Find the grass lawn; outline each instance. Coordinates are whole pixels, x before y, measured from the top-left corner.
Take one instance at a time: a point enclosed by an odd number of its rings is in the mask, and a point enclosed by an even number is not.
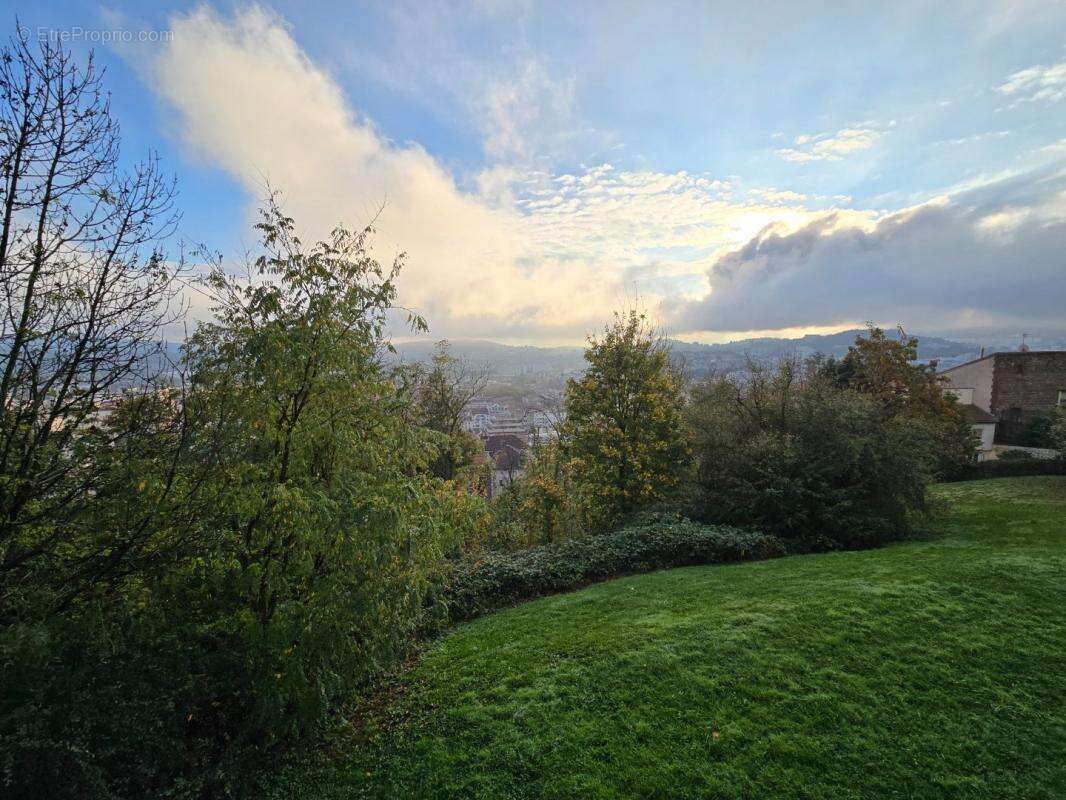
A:
[[[874,550],[789,558],[751,564],[680,569],[624,579],[526,604],[464,625],[434,644],[407,677],[408,685],[378,717],[362,747],[341,744],[328,766],[290,772],[288,792],[302,800],[359,797],[420,798],[1066,798],[1066,477],[1002,479],[938,487],[936,493],[951,505],[937,538]]]

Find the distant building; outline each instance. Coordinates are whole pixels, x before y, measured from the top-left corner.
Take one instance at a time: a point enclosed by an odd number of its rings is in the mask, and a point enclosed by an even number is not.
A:
[[[499,417],[492,420],[485,434],[489,437],[508,434],[517,436],[525,439],[530,434],[530,426],[524,418],[506,417]]]
[[[489,496],[491,497],[515,480],[523,472],[528,444],[524,437],[511,433],[497,433],[486,436],[485,447],[492,469],[492,475],[489,486]]]
[[[558,428],[565,419],[565,413],[561,409],[555,410],[547,410],[540,408],[531,408],[526,415],[526,421],[531,435],[543,442],[553,438],[557,435]]]
[[[1019,445],[1027,428],[1034,419],[1058,406],[1066,406],[1066,351],[1031,351],[1023,347],[1020,351],[994,353],[948,369],[941,373],[945,381],[945,390],[952,392],[963,406],[970,406],[992,418],[992,422],[974,422],[983,425],[994,424],[993,447]],[[972,411],[971,419],[986,418]]]
[[[484,439],[492,435],[513,434],[521,437],[528,442],[535,437],[541,442],[555,437],[556,430],[564,415],[561,410],[553,407],[559,403],[539,397],[532,401],[524,398],[515,399],[507,404],[483,399],[473,399],[464,409],[460,417],[460,423],[463,429]]]
[[[469,432],[482,437],[487,433],[495,419],[507,412],[500,404],[481,401],[476,401],[468,404],[462,413],[460,420],[462,427]]]
[[[962,409],[970,423],[977,440],[978,461],[983,461],[995,458],[995,443],[994,439],[996,427],[996,418],[991,414],[970,403],[962,405]]]

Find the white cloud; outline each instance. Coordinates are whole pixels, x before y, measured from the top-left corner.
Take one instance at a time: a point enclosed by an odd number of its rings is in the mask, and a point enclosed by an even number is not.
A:
[[[997,140],[1012,136],[1012,131],[1008,130],[1000,130],[998,131],[989,131],[952,139],[939,140],[933,143],[933,146],[940,147],[948,146],[953,147],[961,147],[992,140]]]
[[[388,87],[405,99],[459,128],[471,127],[481,138],[486,158],[497,163],[532,163],[541,159],[573,154],[580,147],[603,152],[618,144],[616,138],[581,124],[578,118],[578,81],[574,75],[546,62],[518,35],[470,45],[470,28],[491,27],[503,18],[520,31],[530,11],[525,1],[495,0],[461,4],[427,3],[416,0],[394,0],[378,10],[388,33],[385,47],[352,48],[345,66],[351,74]]]
[[[771,203],[801,203],[808,200],[808,196],[804,194],[789,190],[781,190],[770,187],[771,188],[749,190],[749,194],[754,197],[760,198]]]
[[[793,147],[776,149],[775,153],[784,160],[796,163],[805,163],[813,161],[837,161],[845,156],[869,149],[874,146],[884,134],[884,130],[876,126],[865,124],[844,128],[834,133],[806,134],[795,137]]]
[[[418,144],[394,144],[348,105],[338,84],[306,57],[277,17],[259,8],[246,9],[227,19],[204,7],[172,20],[173,42],[152,52],[153,89],[178,113],[173,130],[194,155],[229,171],[247,190],[251,203],[262,196],[264,177],[285,194],[287,210],[310,236],[321,236],[338,222],[362,225],[385,203],[378,224],[377,249],[382,260],[403,249],[408,264],[400,278],[400,301],[428,316],[434,336],[479,336],[548,341],[578,341],[636,291],[652,306],[666,295],[701,296],[706,260],[723,247],[734,247],[771,223],[789,231],[819,216],[802,205],[800,194],[752,195],[705,175],[617,170],[608,163],[563,176],[539,172],[521,164],[501,165],[475,177],[473,191],[461,190],[452,175]],[[520,147],[501,132],[501,154]],[[510,100],[500,104],[506,118]]]
[[[1041,153],[1049,154],[1054,157],[1062,154],[1066,154],[1066,138],[1063,138],[1044,146],[1040,150]]]
[[[1052,103],[1066,99],[1066,60],[1058,63],[1046,66],[1039,65],[1018,71],[1009,76],[1007,80],[996,88],[1002,94],[1016,98],[1020,101]]]
[[[515,76],[491,80],[481,94],[473,99],[475,114],[484,137],[486,154],[498,161],[533,160],[546,145],[551,148],[570,135],[574,119],[575,85],[573,79],[553,77],[540,61],[531,58],[524,60]],[[546,143],[545,138],[557,140]]]
[[[227,21],[204,7],[172,21],[174,41],[159,53],[153,65],[156,91],[179,112],[178,135],[195,154],[227,169],[244,185],[253,199],[262,196],[264,177],[285,193],[286,208],[312,236],[320,236],[338,223],[365,224],[384,202],[385,208],[378,221],[378,250],[384,260],[403,249],[409,257],[400,281],[401,301],[427,314],[439,333],[476,335],[518,329],[550,335],[581,335],[591,319],[608,313],[614,279],[594,264],[579,270],[544,258],[532,265],[528,257],[531,246],[521,214],[459,190],[451,176],[417,144],[399,146],[386,140],[367,120],[350,110],[337,84],[304,55],[278,18],[259,8],[245,9]],[[587,300],[584,306],[561,301],[576,295]]]

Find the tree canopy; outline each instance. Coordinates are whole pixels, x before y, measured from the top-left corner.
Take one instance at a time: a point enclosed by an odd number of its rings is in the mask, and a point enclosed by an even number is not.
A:
[[[565,398],[566,419],[561,432],[568,470],[606,521],[616,519],[665,499],[678,489],[686,469],[687,450],[683,434],[681,384],[672,370],[665,345],[648,326],[645,316],[632,311],[616,317],[600,336],[591,338],[585,354],[588,366],[582,378],[569,380]]]

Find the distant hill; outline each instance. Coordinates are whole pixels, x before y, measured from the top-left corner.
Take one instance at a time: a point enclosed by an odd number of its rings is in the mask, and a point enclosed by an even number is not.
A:
[[[749,359],[768,361],[791,357],[804,358],[819,354],[841,358],[863,330],[856,329],[827,335],[809,335],[799,338],[754,338],[719,344],[704,344],[670,340],[671,351],[675,356],[684,360],[690,373],[697,376],[710,372],[743,368]],[[512,346],[484,340],[457,340],[450,342],[450,352],[474,365],[489,368],[498,376],[557,376],[584,370],[583,347],[554,347]],[[931,336],[919,336],[919,358],[926,361],[934,358],[950,362],[961,361],[976,355],[979,349],[974,345]],[[404,362],[424,362],[430,358],[437,345],[429,341],[414,341],[396,344],[397,357]]]
[[[489,368],[495,374],[501,376],[511,376],[545,374],[561,375],[580,371],[584,368],[583,347],[544,347],[507,345],[485,340],[449,340],[449,352],[474,366]],[[427,362],[436,350],[436,343],[429,341],[413,341],[394,344],[399,360],[410,363]]]
[[[806,358],[819,355],[841,358],[846,354],[858,335],[865,333],[865,329],[856,329],[825,335],[810,334],[799,338],[754,338],[719,344],[705,344],[671,341],[672,350],[675,355],[684,359],[690,371],[697,376],[713,370],[741,369],[750,360],[765,362],[788,358]],[[961,362],[979,353],[979,348],[972,344],[954,341],[938,337],[918,335],[918,356],[920,361]]]
[[[811,355],[820,354],[837,357],[845,355],[858,336],[865,333],[865,329],[856,329],[825,335],[808,335],[798,338],[754,338],[719,344],[703,344],[672,341],[674,349],[688,351],[762,353],[786,355]],[[974,345],[931,336],[919,336],[919,359],[959,356],[974,350]]]

